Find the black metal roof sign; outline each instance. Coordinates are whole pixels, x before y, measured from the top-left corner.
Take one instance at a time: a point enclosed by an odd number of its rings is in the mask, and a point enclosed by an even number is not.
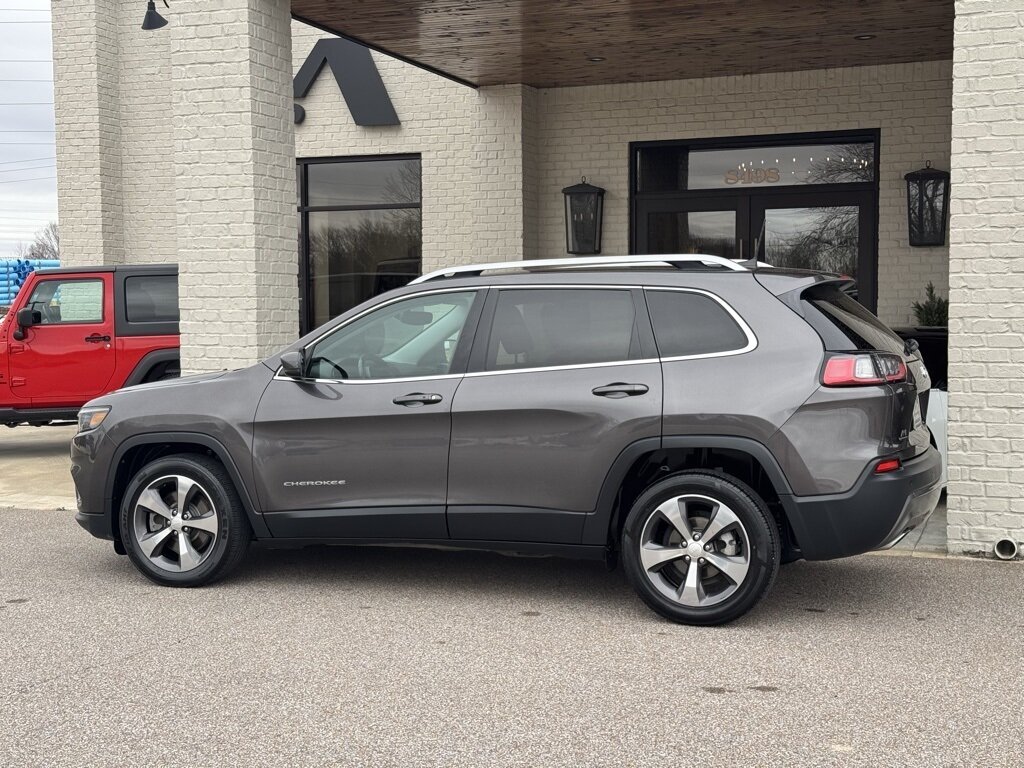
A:
[[[362,126],[389,126],[401,124],[369,49],[344,38],[327,38],[317,42],[294,78],[294,98],[305,98],[325,64],[331,70],[355,123]],[[305,118],[305,110],[301,105],[295,104],[295,124],[301,124]]]

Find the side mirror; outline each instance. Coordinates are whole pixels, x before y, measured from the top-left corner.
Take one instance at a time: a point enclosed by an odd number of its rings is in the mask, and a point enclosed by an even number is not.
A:
[[[42,321],[42,315],[41,311],[27,307],[19,310],[16,315],[16,320],[18,328],[12,333],[15,340],[20,341],[24,340],[25,336],[24,329],[40,324]]]
[[[41,311],[26,307],[18,311],[16,318],[19,326],[23,328],[28,328],[42,323],[42,316]]]
[[[305,375],[305,363],[303,351],[289,351],[280,356],[280,361],[282,373],[287,376],[294,379],[302,379]]]

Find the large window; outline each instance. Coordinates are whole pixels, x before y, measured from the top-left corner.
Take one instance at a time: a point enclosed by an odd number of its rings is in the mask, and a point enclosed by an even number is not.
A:
[[[298,171],[300,230],[300,270],[302,311],[300,315],[304,331],[318,326],[369,298],[407,283],[421,271],[421,166],[418,155],[335,159],[299,160]]]

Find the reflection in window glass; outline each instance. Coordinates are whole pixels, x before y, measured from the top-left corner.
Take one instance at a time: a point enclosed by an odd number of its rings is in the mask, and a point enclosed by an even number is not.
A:
[[[790,185],[869,182],[874,180],[874,145],[870,143],[836,145],[814,145],[715,150],[694,150],[689,153],[687,189],[697,189],[763,187]]]
[[[383,160],[313,163],[308,164],[308,205],[313,207],[324,206],[335,206],[395,204],[415,204],[420,202],[420,159],[387,159]]]
[[[647,252],[654,254],[680,254],[695,253],[737,258],[736,211],[728,211],[674,212],[657,212],[648,215],[648,236]]]
[[[534,290],[505,290],[500,293],[490,337],[487,362],[487,370],[546,367],[624,361],[640,356],[635,325],[635,312],[631,294],[624,290],[570,289],[538,289]]]
[[[127,278],[125,282],[125,307],[126,317],[129,322],[178,322],[179,317],[178,300],[178,281],[174,275],[141,275]]]
[[[450,371],[453,356],[475,296],[474,291],[426,295],[396,302],[374,311],[340,328],[315,345],[309,352],[309,376],[313,378],[366,380],[445,375]]]
[[[45,280],[36,286],[26,306],[40,313],[42,325],[49,325],[67,323],[94,323],[101,322],[103,318],[103,282],[99,280]]]
[[[765,213],[765,247],[763,259],[773,266],[826,271],[856,278],[859,249],[859,208],[855,206],[835,206],[831,207],[817,207],[769,209]]]
[[[749,342],[746,335],[733,318],[720,303],[708,296],[690,292],[649,290],[646,295],[660,355],[664,357],[681,357],[724,353],[745,348]]]
[[[309,294],[313,309],[313,325],[318,326],[367,299],[406,284],[421,272],[421,212],[419,208],[347,211],[322,211],[308,213],[309,239]]]

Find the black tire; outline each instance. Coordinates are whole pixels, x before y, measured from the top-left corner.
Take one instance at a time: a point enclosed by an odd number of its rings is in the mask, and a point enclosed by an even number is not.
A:
[[[664,479],[647,489],[635,502],[625,522],[621,547],[627,578],[642,600],[660,615],[675,622],[694,625],[716,625],[731,621],[749,612],[771,588],[779,569],[781,549],[779,533],[775,522],[766,505],[750,487],[727,474],[706,470],[695,470],[680,473]],[[641,560],[642,538],[647,525],[661,505],[674,497],[696,495],[709,498],[728,507],[738,519],[746,536],[747,569],[738,586],[728,586],[734,591],[717,604],[691,607],[668,597],[651,579]],[[733,539],[740,541],[739,526],[733,526]],[[723,573],[718,579],[718,584],[729,584]],[[663,581],[670,581],[677,576],[671,572]],[[673,567],[680,567],[682,560],[673,560]],[[701,532],[694,525],[695,537]]]
[[[125,492],[119,518],[122,541],[131,561],[147,578],[161,585],[177,587],[197,587],[210,584],[226,576],[238,566],[244,557],[252,537],[252,530],[245,511],[231,478],[220,462],[207,456],[195,454],[181,454],[158,459],[141,468],[132,479]],[[196,482],[212,501],[218,528],[216,537],[203,561],[195,568],[186,572],[172,572],[159,567],[144,554],[134,529],[134,511],[141,495],[149,485],[160,478],[174,475],[182,476]]]

